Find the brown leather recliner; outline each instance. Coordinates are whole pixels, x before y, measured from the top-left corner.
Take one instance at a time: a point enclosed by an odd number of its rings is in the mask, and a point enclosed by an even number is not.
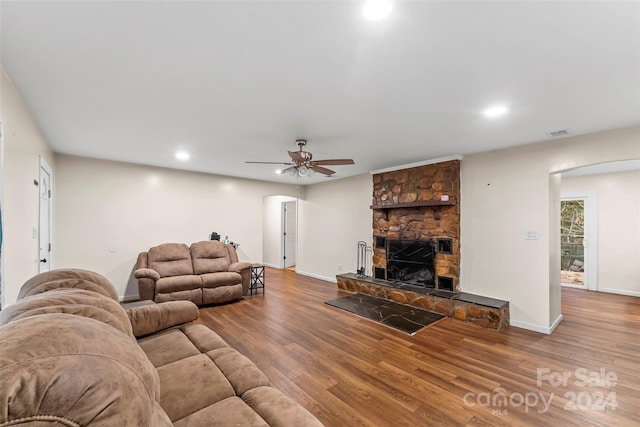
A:
[[[188,300],[198,305],[224,303],[239,299],[248,294],[252,263],[239,261],[234,246],[217,241],[201,241],[188,246],[182,243],[164,243],[138,255],[134,275],[138,280],[140,299],[161,302],[179,300]]]

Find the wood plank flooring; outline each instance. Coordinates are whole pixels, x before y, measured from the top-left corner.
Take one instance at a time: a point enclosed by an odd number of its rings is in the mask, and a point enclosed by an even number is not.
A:
[[[562,310],[564,319],[551,336],[512,327],[499,333],[451,319],[443,320],[411,336],[325,304],[326,300],[348,295],[331,283],[299,275],[291,271],[266,268],[266,291],[232,304],[201,308],[199,322],[210,327],[262,369],[276,387],[304,406],[327,426],[429,426],[433,425],[510,426],[640,426],[640,298],[566,288],[562,289]]]

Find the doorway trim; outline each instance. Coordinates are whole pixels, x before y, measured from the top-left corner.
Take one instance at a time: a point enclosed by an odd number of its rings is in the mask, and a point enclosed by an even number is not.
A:
[[[597,267],[598,249],[598,229],[597,206],[597,192],[594,190],[585,190],[578,192],[561,192],[561,201],[580,200],[584,200],[585,227],[584,228],[585,235],[583,240],[586,242],[584,254],[585,258],[585,284],[584,289],[594,291],[598,291],[598,271]],[[560,283],[562,287],[573,287],[575,286]],[[575,287],[582,288],[580,285]]]
[[[39,273],[51,270],[52,260],[52,230],[53,226],[52,215],[53,211],[52,207],[53,201],[53,181],[54,179],[52,169],[47,163],[43,156],[39,156],[39,170],[38,211],[39,218],[38,227],[38,269]],[[45,249],[42,248],[42,241],[43,229],[42,231],[43,216],[42,205],[40,201],[42,192],[42,171],[49,175],[49,186],[47,190],[48,202],[47,206],[48,212],[47,226],[48,230],[48,247]],[[41,260],[46,258],[47,259],[46,263],[41,262]],[[40,257],[45,256],[45,258]]]

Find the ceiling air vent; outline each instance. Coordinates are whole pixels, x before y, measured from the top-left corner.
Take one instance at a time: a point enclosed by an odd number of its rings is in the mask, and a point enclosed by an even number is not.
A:
[[[559,130],[548,132],[548,134],[552,137],[557,137],[566,136],[569,134],[568,130],[564,129],[560,130]]]

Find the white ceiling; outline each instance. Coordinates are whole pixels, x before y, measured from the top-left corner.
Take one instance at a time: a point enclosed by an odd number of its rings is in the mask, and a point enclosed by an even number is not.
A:
[[[360,1],[43,1],[1,1],[1,61],[56,152],[266,180],[296,182],[293,177],[275,175],[276,166],[244,164],[245,160],[288,161],[287,150],[296,150],[295,138],[307,138],[314,158],[354,158],[355,166],[336,166],[334,179],[450,155],[471,153],[550,139],[548,132],[567,128],[570,136],[640,124],[640,2],[590,1],[396,1],[389,19],[373,23],[362,18]],[[486,119],[480,111],[499,102],[508,105],[511,113],[499,119]],[[172,157],[177,148],[189,150],[192,158],[183,164]],[[328,179],[318,175],[302,183],[324,182]]]

